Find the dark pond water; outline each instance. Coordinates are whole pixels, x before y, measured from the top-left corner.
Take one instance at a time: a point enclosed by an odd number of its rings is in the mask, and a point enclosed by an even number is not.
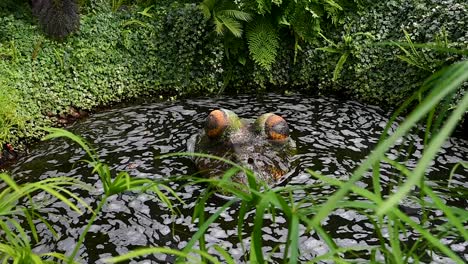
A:
[[[73,125],[70,130],[83,136],[95,146],[101,159],[110,165],[114,171],[126,170],[133,176],[155,179],[168,179],[175,175],[190,175],[197,171],[189,158],[181,157],[159,160],[154,157],[162,154],[185,151],[187,139],[201,127],[210,110],[221,107],[233,110],[242,118],[253,118],[267,112],[275,112],[286,118],[298,147],[295,170],[287,184],[292,185],[314,184],[319,183],[304,171],[309,168],[340,179],[347,179],[353,170],[375,145],[390,114],[377,107],[364,105],[353,101],[340,101],[329,98],[308,98],[301,95],[286,96],[270,95],[260,99],[247,96],[184,100],[168,103],[147,103],[98,113]],[[90,232],[79,254],[88,263],[102,263],[102,258],[118,255],[142,246],[166,246],[174,248],[182,248],[198,228],[192,221],[193,208],[197,198],[206,187],[201,185],[182,186],[182,182],[174,182],[170,185],[187,204],[174,203],[183,214],[173,217],[168,209],[148,194],[127,193],[111,197]],[[10,170],[17,180],[35,180],[62,175],[75,176],[97,188],[85,200],[94,206],[102,190],[96,175],[91,175],[89,167],[78,161],[84,157],[84,151],[68,141],[54,140],[38,144]],[[35,250],[39,252],[58,251],[70,253],[85,225],[89,215],[80,216],[69,210],[64,204],[40,193],[35,199],[48,204],[49,219],[60,235],[58,241],[53,238],[43,225],[39,225],[39,231],[43,239]],[[374,228],[361,213],[341,209],[333,212],[324,222],[324,226],[338,245],[351,246],[378,245]],[[435,189],[447,190],[447,180],[450,170],[455,163],[468,159],[468,141],[451,137],[427,173]],[[243,262],[243,252],[236,233],[238,207],[233,205],[207,232],[207,246],[219,245],[230,252],[237,261]],[[274,260],[281,260],[283,247],[275,247],[286,240],[287,230],[286,220],[279,215],[274,223],[270,221],[263,229],[264,248],[268,257]],[[329,249],[315,232],[307,232],[303,227],[300,232],[300,260],[306,260],[325,253]],[[440,193],[447,204],[466,209],[468,205],[466,197],[453,195],[459,189],[466,191],[468,170],[459,169],[453,178],[452,191]],[[312,197],[317,201],[321,201],[335,189],[318,185],[307,193],[297,192],[294,198]],[[382,165],[382,183],[386,189],[392,189],[401,179],[396,172]],[[458,241],[447,235],[442,241],[466,259],[468,255],[466,241]],[[407,163],[410,167],[415,166],[417,158],[421,157],[422,139],[417,136],[411,136],[409,141],[415,146]],[[420,217],[420,206],[410,198],[402,201],[402,207],[416,222]],[[132,263],[166,263],[174,260],[170,257],[159,255],[136,260]],[[207,213],[214,213],[225,201],[215,197],[206,204]],[[406,154],[407,147],[397,146],[390,155],[396,157]],[[419,236],[411,233],[401,239],[406,243],[410,243]],[[429,218],[439,218],[443,213],[439,211],[430,211]],[[252,226],[252,211],[245,223],[245,231]],[[371,186],[368,176],[357,184],[361,186]],[[447,261],[434,253],[433,260],[443,263]],[[436,226],[444,220],[430,221]],[[245,242],[248,248],[249,238],[246,234]],[[400,145],[410,144],[403,140]],[[381,230],[386,237],[387,230]]]

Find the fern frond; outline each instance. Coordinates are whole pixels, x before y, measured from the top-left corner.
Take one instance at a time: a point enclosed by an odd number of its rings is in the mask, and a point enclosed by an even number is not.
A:
[[[243,30],[242,29],[242,24],[238,21],[231,17],[223,16],[219,14],[217,14],[216,17],[217,20],[221,21],[224,26],[235,36],[237,37],[241,37],[242,35]],[[225,30],[221,30],[222,33]]]
[[[338,61],[333,74],[333,79],[331,79],[335,82],[337,81],[340,75],[346,61],[350,54],[350,52],[348,51],[341,55],[341,56]]]
[[[322,16],[324,12],[319,5],[315,4],[308,4],[303,1],[300,1],[296,3],[292,1],[289,4],[287,8],[287,13],[289,20],[290,25],[296,34],[302,39],[309,42],[316,38],[318,33],[320,32],[320,16]]]
[[[234,10],[230,9],[232,10],[222,10],[217,13],[225,17],[228,17],[235,18],[235,19],[247,22],[251,21],[253,17],[250,13],[245,12],[238,10]]]
[[[211,10],[208,6],[204,4],[204,2],[199,5],[201,6],[199,6],[206,20],[210,19],[211,17]]]
[[[324,0],[325,3],[331,7],[332,7],[337,10],[343,10],[343,9],[339,4],[332,0]]]
[[[271,22],[265,19],[260,19],[251,23],[248,28],[247,35],[247,39],[248,43],[249,51],[254,61],[265,69],[269,70],[271,69],[271,65],[275,62],[278,48],[279,48],[279,37],[276,29]]]
[[[213,19],[215,26],[215,32],[219,35],[224,35],[224,25],[222,21],[217,17],[215,12],[214,11]]]
[[[216,33],[220,35],[224,35],[226,29],[230,32],[237,37],[241,37],[243,32],[242,25],[242,21],[248,22],[252,20],[252,14],[236,9],[238,8],[232,1],[228,0],[205,0],[200,4],[200,8],[204,14],[207,19],[212,18],[215,25],[215,29]]]
[[[257,8],[256,7],[258,14],[259,14],[263,15],[271,12],[271,0],[256,0]]]

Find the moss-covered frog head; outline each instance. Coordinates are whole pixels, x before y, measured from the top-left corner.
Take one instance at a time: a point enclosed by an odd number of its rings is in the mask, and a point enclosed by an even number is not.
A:
[[[188,151],[213,155],[232,161],[253,171],[258,179],[265,182],[271,186],[285,179],[291,169],[291,159],[295,151],[296,145],[289,135],[289,128],[287,123],[281,116],[271,113],[264,114],[260,116],[255,120],[247,120],[241,119],[232,111],[225,109],[218,109],[211,112],[206,119],[204,127],[188,141]],[[199,170],[210,177],[219,177],[232,166],[222,161],[200,157],[195,157],[194,160]],[[247,180],[245,174],[241,172],[233,177],[234,181],[245,184]]]

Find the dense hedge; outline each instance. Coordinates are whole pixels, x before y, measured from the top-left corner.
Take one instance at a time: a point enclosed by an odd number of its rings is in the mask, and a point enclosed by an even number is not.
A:
[[[325,93],[337,93],[371,103],[392,106],[397,105],[420,86],[427,77],[437,70],[456,61],[467,60],[468,48],[468,5],[464,0],[442,1],[393,0],[395,1],[363,1],[366,8],[354,14],[348,14],[343,27],[329,30],[323,33],[329,41],[333,42],[336,46],[330,44],[325,39],[303,46],[294,63],[293,41],[283,44],[280,57],[270,74],[257,69],[245,71],[252,72],[252,78],[260,86],[276,85],[284,86],[289,89]],[[426,48],[417,50],[415,65],[410,64],[397,57],[406,55],[397,45],[378,45],[389,42],[406,43],[405,30],[414,43],[430,43],[435,44],[438,39],[447,39],[447,44],[439,43],[440,50],[436,51]],[[333,80],[334,70],[341,56],[346,52],[350,52],[337,80]],[[332,48],[339,51],[334,54],[317,48]],[[464,55],[446,51],[450,49],[463,50]],[[404,46],[405,49],[411,51],[410,47]]]
[[[195,4],[185,5],[175,5],[154,11],[152,19],[136,14],[136,10],[128,8],[116,13],[112,13],[109,6],[99,6],[94,9],[95,14],[82,15],[81,30],[61,43],[44,37],[31,20],[19,19],[13,13],[0,18],[0,69],[1,89],[15,90],[21,99],[15,106],[31,119],[26,125],[27,137],[38,137],[38,127],[50,125],[50,119],[45,117],[67,113],[70,106],[82,109],[89,109],[101,105],[105,105],[145,94],[155,94],[160,93],[172,95],[216,91],[222,81],[222,65],[223,55],[220,40],[210,35],[203,16]],[[13,136],[0,138],[0,142],[7,140],[16,141],[17,137]],[[0,119],[4,116],[0,108]]]
[[[345,50],[351,50],[351,54],[345,64],[340,78],[335,84],[331,81],[334,67],[339,58],[339,54],[331,54],[308,47],[300,58],[299,70],[295,70],[294,84],[302,85],[307,84],[312,88],[317,85],[317,81],[310,84],[311,79],[319,80],[318,89],[326,89],[333,88],[340,89],[355,97],[374,103],[396,105],[415,90],[433,72],[453,62],[466,59],[468,57],[449,53],[432,51],[428,49],[418,50],[420,56],[417,60],[417,66],[411,65],[396,56],[405,54],[398,46],[378,46],[374,44],[390,41],[406,42],[403,29],[407,32],[414,43],[433,43],[439,38],[446,38],[448,43],[447,48],[468,49],[468,6],[465,0],[431,1],[422,1],[394,0],[392,1],[368,1],[367,8],[347,18],[347,27],[337,32],[330,32],[327,36]],[[344,36],[349,36],[353,39],[350,44],[346,45],[343,40]],[[361,34],[369,33],[372,37]],[[409,46],[405,49],[411,50]]]
[[[82,10],[80,30],[64,41],[54,41],[43,36],[31,16],[26,3],[14,10],[0,7],[0,87],[3,93],[15,94],[16,100],[10,103],[9,110],[14,109],[22,121],[9,127],[10,134],[6,137],[0,132],[0,142],[11,141],[15,142],[19,137],[34,138],[39,135],[38,127],[51,125],[51,119],[45,117],[66,113],[71,106],[81,109],[87,109],[147,94],[182,95],[215,93],[223,89],[227,91],[246,92],[262,89],[267,91],[273,87],[317,93],[338,92],[373,103],[397,104],[433,71],[450,62],[467,59],[460,55],[424,50],[425,58],[419,66],[413,66],[395,56],[404,54],[398,46],[376,46],[374,42],[406,40],[402,28],[407,31],[415,43],[431,42],[445,31],[450,48],[468,48],[468,7],[464,0],[430,1],[392,1],[364,2],[365,9],[347,17],[343,26],[323,32],[324,36],[337,45],[339,53],[330,53],[316,48],[331,46],[324,39],[308,44],[302,43],[295,62],[294,38],[288,38],[288,32],[282,32],[282,41],[277,60],[269,73],[251,61],[243,65],[231,58],[226,60],[222,38],[214,34],[211,22],[205,20],[196,3],[175,3],[152,8],[150,17],[137,13],[144,8],[125,6],[113,13],[106,1],[95,1]],[[337,80],[332,80],[336,65],[343,52],[350,53]],[[12,114],[0,107],[0,119],[7,119]],[[349,36],[348,41],[344,42],[344,36]],[[249,52],[244,48],[241,52]]]

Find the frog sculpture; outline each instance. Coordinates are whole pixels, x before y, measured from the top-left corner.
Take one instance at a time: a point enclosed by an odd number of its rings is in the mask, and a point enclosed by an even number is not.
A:
[[[201,153],[213,155],[229,160],[253,171],[258,180],[262,181],[271,186],[283,181],[287,176],[291,168],[291,159],[296,149],[296,145],[289,135],[289,128],[287,123],[281,116],[271,113],[263,114],[255,120],[248,120],[240,119],[234,112],[224,109],[219,109],[211,112],[207,117],[204,128],[198,133],[192,136],[187,143],[189,152]],[[201,157],[194,157],[194,161],[199,170],[209,177],[218,177],[233,166],[223,161]],[[247,184],[245,173],[239,171],[232,179],[237,183]]]

